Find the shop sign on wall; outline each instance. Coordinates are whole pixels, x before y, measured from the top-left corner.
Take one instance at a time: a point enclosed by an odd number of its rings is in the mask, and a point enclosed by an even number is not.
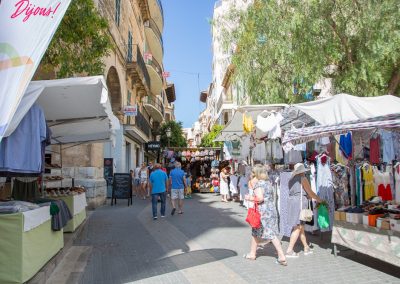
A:
[[[123,111],[125,116],[137,116],[137,105],[132,105],[134,106],[124,106]]]

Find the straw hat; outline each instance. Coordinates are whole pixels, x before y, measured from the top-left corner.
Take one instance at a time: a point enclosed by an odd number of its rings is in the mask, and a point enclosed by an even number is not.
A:
[[[308,169],[306,169],[303,163],[297,163],[294,167],[294,171],[292,173],[292,177],[296,176],[296,175],[304,173],[310,170]]]

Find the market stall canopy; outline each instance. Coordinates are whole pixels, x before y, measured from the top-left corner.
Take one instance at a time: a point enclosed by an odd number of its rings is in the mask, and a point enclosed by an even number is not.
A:
[[[333,125],[351,121],[362,120],[380,116],[386,116],[392,114],[400,113],[400,98],[394,96],[388,95],[376,97],[358,97],[345,94],[339,94],[325,99],[293,105],[292,107],[299,110],[313,119],[320,125]]]
[[[119,121],[113,114],[106,84],[103,76],[94,76],[92,77],[84,77],[42,81],[32,81],[29,85],[13,118],[7,131],[5,136],[9,136],[17,127],[25,115],[35,102],[43,109],[48,125],[52,132],[52,143],[57,144],[93,142],[108,140],[112,139],[114,131],[120,128]]]
[[[390,130],[396,129],[400,129],[400,113],[384,116],[380,116],[367,119],[358,120],[332,125],[322,125],[310,127],[295,129],[286,131],[282,142],[284,143],[300,144],[319,139],[319,138],[328,136],[333,135],[337,135],[347,133],[348,131],[361,130],[366,130],[378,128],[382,128]]]
[[[245,113],[252,118],[254,122],[256,122],[257,116],[261,113],[267,111],[280,111],[289,106],[285,104],[272,104],[270,105],[254,105],[239,107],[234,114],[232,118],[221,132],[214,141],[219,142],[229,140],[230,136],[235,134],[239,136],[244,135],[243,128],[243,114]]]

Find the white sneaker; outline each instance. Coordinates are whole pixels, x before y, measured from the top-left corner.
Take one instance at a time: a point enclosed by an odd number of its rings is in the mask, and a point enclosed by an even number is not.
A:
[[[304,254],[305,256],[313,254],[313,250],[310,248],[306,250],[304,250]]]

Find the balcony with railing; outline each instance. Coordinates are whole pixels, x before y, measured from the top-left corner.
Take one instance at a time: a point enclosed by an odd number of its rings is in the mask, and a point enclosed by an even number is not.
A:
[[[150,17],[154,20],[158,27],[161,32],[163,29],[164,21],[164,17],[163,8],[162,4],[160,0],[148,0],[148,4],[150,12]]]
[[[147,111],[156,122],[163,122],[165,113],[164,106],[161,101],[158,97],[151,96],[147,96],[144,100],[143,105],[145,107]]]
[[[151,126],[142,113],[138,110],[137,114],[135,118],[135,126],[140,130],[148,137],[150,137],[151,133]]]
[[[151,60],[149,58],[146,62],[147,69],[150,76],[151,84],[151,90],[152,94],[160,94],[163,88],[163,78],[162,74],[163,70],[161,66],[158,62],[154,56],[153,56]]]
[[[153,19],[149,19],[149,20],[145,22],[145,32],[147,40],[148,43],[153,56],[154,57],[159,61],[162,62],[163,58],[164,51],[163,44],[162,33]]]
[[[127,62],[126,66],[127,70],[127,74],[131,77],[133,82],[141,84],[148,94],[150,93],[151,87],[151,78],[147,67],[139,47],[135,44],[136,45],[127,45],[127,50],[126,54],[127,54],[126,58]]]

